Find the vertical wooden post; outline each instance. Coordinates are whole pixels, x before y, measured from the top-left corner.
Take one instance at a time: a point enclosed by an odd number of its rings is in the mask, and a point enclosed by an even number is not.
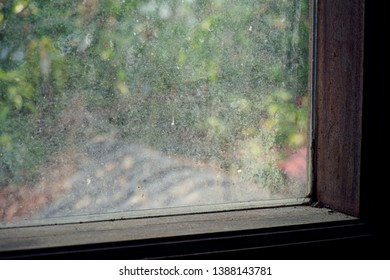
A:
[[[360,159],[362,127],[363,63],[364,6],[364,1],[358,0],[318,0],[317,37],[316,101],[315,150],[316,155],[314,164],[316,196],[317,201],[341,211],[355,216],[359,216],[360,178]]]

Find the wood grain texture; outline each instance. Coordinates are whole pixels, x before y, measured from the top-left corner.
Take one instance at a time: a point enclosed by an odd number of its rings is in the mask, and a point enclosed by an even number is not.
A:
[[[297,206],[293,207],[285,207],[261,209],[187,215],[178,215],[140,219],[127,219],[123,220],[53,225],[41,227],[0,228],[0,260],[1,252],[43,248],[51,248],[61,246],[65,246],[106,243],[108,242],[129,241],[184,236],[201,234],[256,229],[261,229],[302,225],[309,225],[315,223],[324,223],[342,221],[355,221],[353,217],[324,208],[317,208],[309,206]]]
[[[348,0],[328,0],[318,2],[317,56],[316,117],[316,158],[315,162],[316,174],[316,191],[317,201],[343,212],[357,216],[359,215],[360,159],[362,126],[363,60],[364,5],[364,1]]]

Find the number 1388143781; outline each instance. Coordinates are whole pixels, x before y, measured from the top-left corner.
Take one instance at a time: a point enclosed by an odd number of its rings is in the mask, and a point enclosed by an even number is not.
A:
[[[213,267],[213,275],[238,275],[236,276],[245,275],[255,275],[270,276],[272,275],[271,268],[272,267],[262,267],[258,266],[260,267]]]

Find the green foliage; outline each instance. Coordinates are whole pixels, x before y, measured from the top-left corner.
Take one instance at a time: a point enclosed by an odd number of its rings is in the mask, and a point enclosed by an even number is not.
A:
[[[298,98],[294,101],[292,94],[285,90],[277,90],[274,94],[270,95],[265,102],[266,105],[268,118],[266,118],[262,128],[276,131],[275,140],[277,144],[293,148],[298,148],[306,145],[308,116],[307,97]]]
[[[270,146],[267,141],[296,148],[304,144],[301,136],[305,135],[307,104],[304,97],[307,93],[308,0],[281,1],[267,0],[255,1],[191,0],[145,1],[94,0],[70,1],[19,0],[15,1],[0,1],[0,178],[0,184],[11,181],[30,180],[37,166],[45,164],[51,154],[63,146],[87,141],[89,129],[97,133],[115,128],[121,136],[131,141],[146,143],[165,151],[217,162],[228,171],[246,164],[244,158],[237,156],[237,150],[249,150],[254,139],[258,146]],[[274,159],[253,169],[252,178],[259,178],[257,168],[265,168],[263,174],[273,174]],[[78,113],[83,116],[92,115],[94,120],[77,120]],[[72,125],[87,125],[88,129],[71,128]]]

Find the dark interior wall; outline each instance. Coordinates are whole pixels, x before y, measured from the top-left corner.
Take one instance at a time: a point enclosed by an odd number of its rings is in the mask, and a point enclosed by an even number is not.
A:
[[[387,59],[387,53],[385,53],[386,41],[388,30],[385,26],[387,16],[388,1],[365,1],[365,35],[364,58],[364,85],[363,108],[363,128],[362,151],[361,190],[361,211],[363,219],[369,224],[383,243],[388,243],[387,238],[388,233],[386,217],[389,213],[388,200],[388,180],[386,180],[387,167],[386,160],[387,150],[385,142],[385,132],[389,127],[388,122],[385,126],[385,115],[389,105],[385,101],[385,66]]]

